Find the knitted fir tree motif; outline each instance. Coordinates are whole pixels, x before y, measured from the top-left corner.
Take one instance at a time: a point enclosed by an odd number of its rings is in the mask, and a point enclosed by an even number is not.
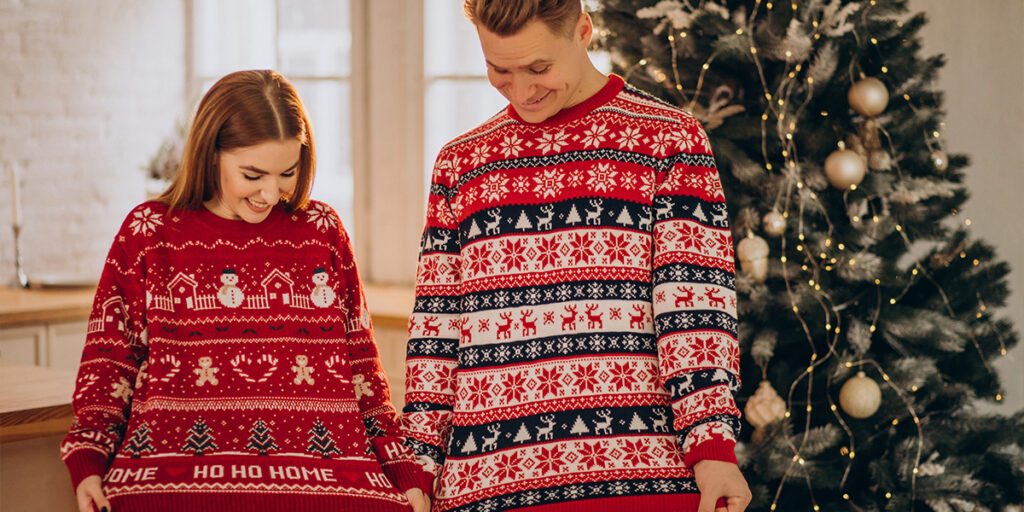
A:
[[[337,447],[330,430],[318,419],[317,419],[310,431],[310,443],[306,450],[311,453],[321,455],[323,459],[328,459],[333,454],[340,454],[341,452]]]
[[[197,456],[201,456],[207,451],[217,450],[218,446],[214,443],[214,439],[210,427],[206,425],[203,419],[199,418],[189,431],[185,443],[180,450],[188,452],[191,451]]]
[[[281,449],[274,443],[274,439],[268,426],[263,420],[257,420],[250,431],[251,435],[248,443],[245,448],[249,450],[254,450],[258,455],[263,456],[268,455],[269,451]]]
[[[139,458],[143,452],[154,452],[155,450],[152,445],[152,441],[150,436],[151,432],[147,423],[143,422],[134,430],[132,436],[125,443],[123,447],[124,452],[131,454],[132,458]]]

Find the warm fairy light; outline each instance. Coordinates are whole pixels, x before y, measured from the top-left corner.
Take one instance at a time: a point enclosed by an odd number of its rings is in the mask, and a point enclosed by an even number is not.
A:
[[[768,121],[768,115],[769,114],[766,113],[762,114],[762,120],[766,121],[767,119]]]
[[[682,31],[680,34],[680,35],[682,38],[686,38],[688,35],[689,34],[685,31]]]
[[[837,409],[837,407],[833,403],[830,407],[830,408],[834,413]]]
[[[854,259],[850,259],[849,261],[849,265],[851,266],[855,266],[856,262],[856,260]]]
[[[860,223],[861,221],[861,217],[859,216],[855,216],[851,218],[851,221],[855,223]]]
[[[886,382],[890,381],[890,377],[885,373],[882,374],[883,380],[885,380]]]
[[[743,34],[743,30],[742,28],[738,28],[736,31],[737,36],[738,35],[742,35]]]
[[[891,492],[887,492],[886,491],[885,496],[887,499],[891,499],[892,495]]]
[[[750,50],[752,54],[756,54],[757,53],[757,49],[756,48],[752,46],[751,48],[750,46]]]
[[[933,131],[933,137],[937,139],[940,138],[940,133],[937,131]]]
[[[998,401],[1002,401],[1002,396],[1001,394],[997,394],[995,397],[995,400]]]
[[[647,64],[647,60],[645,59],[641,59],[639,62],[640,65],[642,66]]]
[[[849,457],[850,459],[854,459],[855,457],[855,452],[851,450]]]
[[[872,324],[869,328],[869,332],[874,333],[876,330],[876,325]]]
[[[875,280],[875,284],[878,285],[880,284],[880,280],[876,278]]]
[[[808,284],[813,287],[815,284],[814,280],[812,279],[813,280],[809,280]],[[828,327],[829,326],[825,327],[828,328]]]
[[[904,96],[903,96],[906,101],[910,101],[910,97],[909,94],[904,94]]]
[[[824,260],[828,258],[827,254],[823,252],[819,254],[820,258],[820,259]]]
[[[888,68],[885,66],[881,66],[881,70],[883,74],[888,72]]]
[[[857,190],[857,186],[858,185],[854,184],[850,186],[850,190],[854,191]]]
[[[870,39],[871,43],[877,45],[878,43],[877,39],[873,37],[871,38]]]
[[[902,231],[902,226],[898,224],[895,227],[896,230],[898,231]]]
[[[808,366],[806,370],[807,373],[812,373],[813,371],[813,366]],[[808,407],[810,407],[809,405]]]
[[[918,386],[914,385],[913,387],[912,385],[911,391],[914,392],[918,391]]]
[[[802,241],[805,239],[805,235],[803,233],[799,233],[798,238],[801,242]]]
[[[972,222],[971,223],[971,219],[965,219],[965,224],[966,226],[970,226]]]
[[[898,425],[899,421],[898,419],[893,419],[892,421],[892,425]]]
[[[822,117],[826,117],[828,116],[828,112],[823,110],[823,111],[820,112],[820,114]]]
[[[769,171],[773,170],[771,169],[773,168],[771,163],[767,163],[766,165],[766,169]]]
[[[803,245],[798,245],[797,244],[796,249],[798,252],[802,252],[803,250]]]
[[[845,492],[842,496],[844,500],[849,500],[850,498],[851,497],[847,494]]]
[[[803,271],[807,271],[808,270],[808,266],[805,264],[803,265],[801,266],[803,267],[801,267]]]
[[[788,50],[785,53],[786,57],[788,58],[792,57],[792,52]]]
[[[702,66],[702,69],[707,70],[709,69],[709,65],[708,63],[704,63]]]
[[[788,259],[784,256],[783,256],[779,259],[781,259],[781,262],[785,263],[787,260]]]
[[[915,269],[912,269],[912,275],[916,276],[919,272],[917,268],[913,268]]]
[[[674,36],[670,33],[668,36],[668,40],[671,42],[674,42]]]
[[[785,416],[784,414],[785,418],[789,418],[791,416],[791,412],[790,411],[786,411]]]
[[[896,299],[895,298],[891,298],[889,302],[894,305],[896,303]]]
[[[798,307],[794,305],[792,309],[793,309],[794,313],[799,313],[799,311]]]

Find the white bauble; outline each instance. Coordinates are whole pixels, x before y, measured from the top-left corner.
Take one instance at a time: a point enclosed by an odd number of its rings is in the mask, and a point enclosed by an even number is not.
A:
[[[776,210],[773,209],[764,216],[763,221],[763,228],[766,233],[771,236],[780,236],[785,232],[786,226],[786,218]]]
[[[752,235],[740,241],[737,247],[736,252],[741,264],[741,269],[742,273],[758,283],[764,282],[767,276],[768,264],[769,247],[766,241],[762,238],[756,235]]]

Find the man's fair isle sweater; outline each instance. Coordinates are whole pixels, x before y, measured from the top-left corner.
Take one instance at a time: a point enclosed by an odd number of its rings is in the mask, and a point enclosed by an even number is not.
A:
[[[327,205],[313,201],[306,210],[287,211],[279,204],[261,224],[223,219],[207,211],[169,210],[163,203],[147,202],[131,211],[116,237],[99,282],[73,401],[75,420],[61,448],[75,488],[86,475],[104,475],[104,490],[114,510],[325,511],[350,510],[387,511],[409,510],[402,490],[414,487],[429,489],[431,480],[404,445],[379,360],[350,243],[336,213]]]
[[[440,464],[435,509],[471,512],[506,510],[569,511],[696,510],[699,496],[691,468],[703,458],[735,462],[733,450],[739,414],[733,397],[738,381],[733,251],[720,182],[705,133],[692,116],[652,98],[613,76],[599,93],[537,125],[523,122],[511,107],[442,148],[435,167],[417,276],[415,309],[411,319],[403,427],[416,451]]]

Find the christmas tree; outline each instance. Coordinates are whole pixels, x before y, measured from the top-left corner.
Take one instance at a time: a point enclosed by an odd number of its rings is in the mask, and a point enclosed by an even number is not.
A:
[[[328,459],[333,454],[341,453],[337,447],[331,433],[323,423],[318,419],[314,424],[310,431],[310,444],[307,448],[307,452],[319,454],[325,459]]]
[[[203,455],[205,451],[215,450],[219,447],[213,442],[214,440],[211,430],[205,423],[203,419],[199,418],[193,426],[189,430],[185,445],[181,449],[184,451],[192,451],[197,456]]]
[[[134,430],[131,438],[127,440],[122,450],[130,454],[134,458],[139,458],[143,452],[151,452],[155,451],[150,436],[151,431],[145,421]]]
[[[925,16],[909,13],[904,0],[794,0],[786,3],[755,0],[606,0],[592,3],[600,45],[610,53],[614,71],[645,92],[692,112],[705,128],[721,174],[739,266],[736,284],[740,321],[742,387],[737,395],[747,423],[737,452],[755,498],[750,510],[995,510],[1024,501],[1024,412],[1009,417],[980,414],[974,406],[978,400],[1002,400],[1002,390],[991,362],[1019,340],[1013,326],[993,313],[1005,300],[1007,267],[987,244],[971,238],[960,210],[968,195],[962,183],[969,162],[965,156],[946,153],[941,134],[942,95],[930,87],[943,63],[942,57],[921,57],[918,34]],[[721,227],[722,211],[704,210],[701,222]],[[680,152],[700,150],[703,140],[676,140]]]
[[[267,455],[270,450],[281,450],[275,443],[269,428],[263,420],[257,420],[250,431],[251,435],[248,443],[245,448],[251,450],[256,450],[260,456]]]

